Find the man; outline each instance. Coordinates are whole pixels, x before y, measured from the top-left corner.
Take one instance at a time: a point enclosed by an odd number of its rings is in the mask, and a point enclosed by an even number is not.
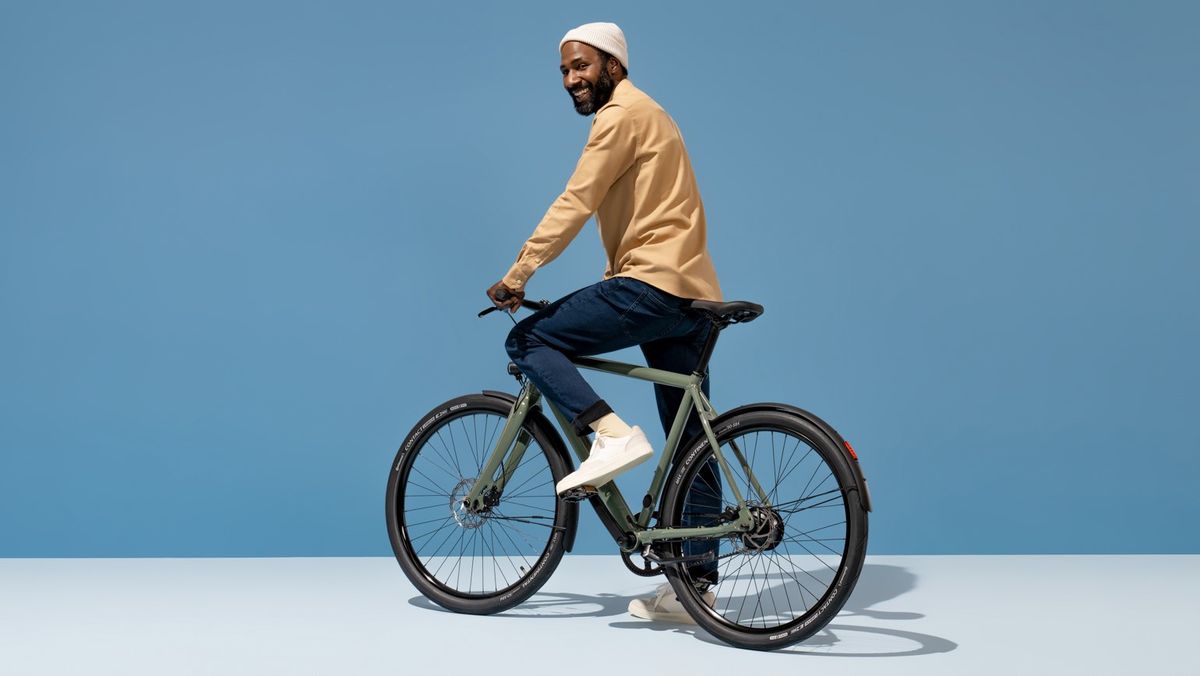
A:
[[[683,139],[672,118],[652,99],[633,85],[628,76],[628,51],[623,31],[613,23],[588,23],[567,32],[560,42],[562,83],[579,115],[594,115],[586,145],[564,192],[554,201],[503,278],[486,291],[495,305],[516,312],[533,272],[560,255],[594,212],[608,260],[602,281],[572,293],[520,321],[509,334],[505,347],[516,366],[571,420],[577,434],[597,433],[588,458],[555,486],[559,494],[583,486],[599,486],[654,455],[642,428],[626,424],[591,388],[568,358],[573,355],[592,355],[640,345],[649,367],[687,373],[695,371],[712,324],[689,306],[691,299],[723,300],[707,246],[704,210]],[[629,610],[639,617],[691,621],[668,585],[661,585],[652,599],[634,599]],[[718,492],[692,490],[688,497],[688,511],[711,514],[721,510],[717,464],[711,460],[700,477]],[[661,425],[668,432],[683,395],[681,389],[655,384]],[[711,605],[713,596],[706,588],[716,582],[716,561],[693,564],[692,576],[706,581],[702,589]],[[689,555],[717,550],[716,540],[687,544]],[[685,441],[703,430],[694,411],[681,437]],[[501,288],[512,295],[505,300],[496,298]],[[704,378],[701,389],[708,397],[709,377]]]

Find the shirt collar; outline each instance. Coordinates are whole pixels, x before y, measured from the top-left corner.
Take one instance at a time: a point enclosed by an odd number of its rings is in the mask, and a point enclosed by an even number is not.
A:
[[[598,113],[602,110],[610,105],[623,101],[635,88],[627,76],[617,83],[614,88],[609,100],[601,108],[596,111]]]

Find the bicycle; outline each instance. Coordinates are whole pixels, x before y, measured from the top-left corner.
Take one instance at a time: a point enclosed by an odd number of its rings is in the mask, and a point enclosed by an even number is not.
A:
[[[578,367],[685,389],[683,396],[639,511],[633,513],[615,483],[577,489],[559,497],[554,485],[574,468],[564,437],[582,463],[591,448],[549,398],[543,401],[564,432],[561,437],[543,412],[541,392],[510,362],[507,369],[521,387],[517,395],[490,390],[459,396],[434,408],[413,427],[395,456],[386,489],[386,517],[391,544],[403,572],[423,595],[451,612],[496,614],[524,602],[544,584],[574,543],[580,501],[588,501],[618,546],[624,564],[638,576],[665,574],[687,612],[710,634],[736,647],[772,651],[809,638],[834,618],[852,593],[865,559],[870,496],[855,450],[828,424],[807,411],[782,403],[750,403],[718,415],[700,389],[720,331],[732,324],[750,322],[764,312],[762,306],[744,301],[718,302],[694,300],[689,308],[704,313],[714,325],[696,368],[689,375],[595,357],[571,356]],[[691,490],[721,496],[721,511],[685,510]],[[680,438],[691,410],[697,411],[703,432],[680,445]],[[716,564],[716,581],[693,572],[702,564]],[[521,306],[536,312],[550,303],[522,299]],[[700,470],[714,457],[720,477]],[[706,589],[717,596],[711,607],[703,601]],[[481,317],[499,308],[492,306],[478,313]]]

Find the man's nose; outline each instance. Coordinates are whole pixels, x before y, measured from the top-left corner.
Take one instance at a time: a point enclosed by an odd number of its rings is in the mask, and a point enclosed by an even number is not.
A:
[[[569,71],[564,80],[565,87],[569,90],[573,89],[583,80],[573,71]]]

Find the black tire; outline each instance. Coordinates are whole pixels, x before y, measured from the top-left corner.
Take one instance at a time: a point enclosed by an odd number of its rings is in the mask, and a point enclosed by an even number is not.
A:
[[[835,617],[851,595],[866,556],[867,519],[845,451],[817,427],[798,416],[781,411],[748,411],[718,422],[715,431],[723,456],[733,469],[742,495],[762,520],[763,528],[758,537],[737,535],[713,540],[689,540],[688,549],[694,554],[698,543],[717,543],[717,583],[709,590],[716,595],[712,608],[702,601],[695,564],[666,565],[666,574],[687,612],[710,634],[736,647],[772,651],[809,638]],[[685,497],[693,487],[706,485],[701,470],[714,455],[706,439],[701,439],[685,452],[670,474],[663,502],[663,526],[684,526]],[[736,506],[729,493],[716,486],[722,508],[714,511],[715,500],[700,513],[694,508],[689,514],[691,526],[715,524],[717,511]],[[732,450],[737,443],[770,501],[771,508],[763,508]],[[670,558],[684,553],[683,542],[669,542],[659,545]]]
[[[577,516],[573,506],[558,499],[553,486],[570,471],[556,449],[557,435],[529,416],[521,429],[532,438],[519,466],[500,501],[489,515],[472,515],[461,509],[461,495],[479,473],[484,457],[491,450],[512,408],[509,402],[477,393],[452,399],[428,412],[407,436],[392,465],[386,492],[386,517],[390,540],[401,569],[422,594],[445,609],[468,614],[494,614],[524,602],[546,582],[561,560],[569,530],[575,527]]]

